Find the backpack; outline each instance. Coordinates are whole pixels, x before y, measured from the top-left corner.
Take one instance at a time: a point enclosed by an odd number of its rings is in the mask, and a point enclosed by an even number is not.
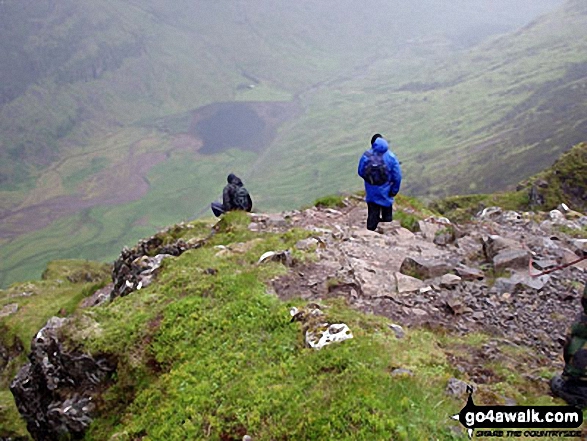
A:
[[[250,196],[248,192],[243,186],[237,188],[234,194],[234,201],[233,201],[235,208],[246,211],[250,211],[252,208]]]
[[[383,158],[383,156],[369,151],[366,154],[367,160],[365,164],[364,173],[365,177],[364,178],[369,184],[378,186],[384,184],[388,182],[389,176],[389,170]]]

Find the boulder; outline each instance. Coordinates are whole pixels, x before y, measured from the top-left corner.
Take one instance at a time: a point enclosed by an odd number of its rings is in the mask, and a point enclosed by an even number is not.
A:
[[[449,244],[454,243],[456,239],[455,229],[451,226],[445,227],[437,231],[437,232],[433,240],[433,243],[440,246],[445,246]]]
[[[439,280],[439,284],[441,288],[447,288],[449,289],[454,287],[460,284],[462,279],[458,276],[454,274],[446,274],[442,276],[441,276]]]
[[[468,393],[469,391],[473,392],[475,389],[473,386],[461,380],[455,378],[451,378],[448,382],[446,389],[446,394],[457,397],[462,397]]]
[[[452,270],[452,265],[444,261],[414,257],[406,257],[402,263],[400,269],[400,273],[421,279],[428,279],[444,275]]]
[[[454,271],[463,280],[468,281],[481,280],[485,278],[484,272],[479,269],[469,267],[461,264],[456,267]]]
[[[542,290],[551,278],[547,275],[537,277],[533,277],[526,274],[514,273],[510,278],[497,278],[494,284],[494,288],[499,293],[511,293],[521,289],[527,288],[538,291]]]
[[[434,240],[436,234],[443,226],[437,223],[433,222],[429,222],[425,220],[419,220],[418,224],[421,235],[426,239],[432,241]]]
[[[17,408],[27,424],[28,431],[35,440],[49,441],[72,438],[77,439],[81,438],[91,422],[95,407],[94,402],[98,393],[109,380],[116,366],[107,358],[95,358],[88,354],[67,351],[60,340],[61,328],[67,324],[67,319],[52,317],[31,341],[30,362],[21,369],[10,385],[10,389],[14,397]]]
[[[516,269],[523,269],[528,267],[530,260],[530,252],[526,250],[518,249],[512,249],[503,251],[494,256],[492,261],[495,271],[499,272],[507,268]]]
[[[490,262],[497,254],[504,251],[515,250],[519,250],[524,249],[524,246],[519,242],[515,240],[507,238],[497,235],[491,235],[483,239],[483,250],[486,257]]]
[[[13,304],[8,304],[3,307],[0,311],[0,318],[15,314],[18,310],[19,306],[15,303],[11,303]]]
[[[396,281],[397,291],[400,294],[406,294],[410,293],[417,292],[421,289],[427,286],[423,281],[417,278],[397,272],[394,275]]]

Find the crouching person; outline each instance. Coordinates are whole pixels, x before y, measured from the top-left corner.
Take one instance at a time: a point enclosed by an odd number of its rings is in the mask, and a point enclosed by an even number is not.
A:
[[[251,212],[252,208],[252,200],[248,192],[244,186],[242,180],[232,173],[228,175],[227,180],[228,184],[223,188],[222,202],[211,202],[211,208],[215,216],[219,217],[226,212],[236,210],[241,210]]]

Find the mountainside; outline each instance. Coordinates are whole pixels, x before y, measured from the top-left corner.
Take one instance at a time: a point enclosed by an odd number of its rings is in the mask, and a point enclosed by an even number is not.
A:
[[[41,281],[16,284],[0,293],[0,437],[26,437],[25,422],[33,440],[58,440],[65,436],[91,440],[151,438],[156,439],[284,439],[468,439],[464,430],[450,419],[466,402],[466,384],[474,385],[476,404],[560,405],[550,394],[547,380],[561,370],[561,342],[580,305],[579,298],[587,279],[587,215],[564,208],[549,211],[552,205],[570,201],[559,196],[579,194],[585,172],[579,165],[586,145],[578,145],[516,193],[450,199],[432,208],[471,208],[473,215],[458,223],[440,216],[414,198],[397,196],[393,221],[374,232],[365,230],[366,208],[361,196],[325,196],[306,209],[270,214],[230,213],[217,222],[197,221],[171,226],[121,252],[113,266],[83,261],[57,261],[50,264]],[[544,198],[541,212],[526,212],[535,185],[554,191]],[[548,188],[539,182],[550,175]]]
[[[262,79],[269,87],[298,92],[366,62],[377,56],[389,56],[409,39],[456,29],[468,30],[479,24],[500,29],[509,28],[559,1],[530,2],[506,15],[508,2],[499,2],[505,13],[485,22],[476,2],[460,2],[448,8],[430,8],[427,1],[416,2],[371,0],[365,3],[324,1],[319,4],[304,1],[276,6],[266,0],[248,4],[230,1],[209,2],[180,0],[171,4],[159,0],[139,1],[108,0],[100,3],[68,0],[10,1],[2,2],[0,18],[3,62],[0,71],[0,122],[2,130],[0,185],[9,189],[28,182],[26,176],[35,177],[35,170],[76,151],[87,141],[88,131],[107,130],[139,120],[195,108],[211,102],[233,100],[239,84]]]
[[[2,3],[0,37],[7,43],[1,55],[11,61],[0,65],[2,82],[0,122],[0,286],[40,275],[48,260],[64,258],[114,259],[114,250],[171,223],[207,214],[209,203],[217,198],[229,171],[242,175],[259,209],[284,209],[300,206],[325,193],[357,189],[356,162],[373,131],[385,133],[404,165],[404,192],[421,195],[436,195],[500,189],[541,169],[572,144],[582,140],[585,14],[576,1],[525,28],[478,47],[471,46],[494,32],[511,31],[560,2],[458,1],[441,7],[435,2],[296,2],[292,4],[187,1],[107,2],[6,1]],[[458,156],[458,165],[447,161]]]
[[[316,187],[330,192],[350,187],[355,178],[356,161],[372,133],[380,132],[387,136],[394,151],[403,162],[405,181],[404,191],[430,197],[501,190],[551,165],[560,154],[585,139],[587,57],[583,49],[587,43],[587,16],[584,3],[574,1],[557,11],[542,17],[515,33],[496,38],[457,56],[448,55],[435,63],[422,62],[409,51],[396,60],[380,60],[365,71],[362,78],[343,80],[336,84],[336,94],[325,90],[312,98],[311,111],[297,120],[265,157],[257,163],[257,170],[270,170],[269,164],[285,156],[286,168],[269,176],[279,185],[272,187],[270,202],[278,205],[289,200],[302,201],[302,195],[316,195]],[[258,178],[254,173],[250,176],[258,186],[267,178],[266,173]],[[393,67],[408,60],[408,67],[402,73]],[[338,121],[344,121],[346,129],[339,129]],[[328,138],[321,135],[328,131]]]
[[[363,229],[367,211],[357,197],[318,200],[318,207],[272,215],[231,213],[213,226],[201,221],[174,226],[122,252],[112,271],[114,283],[94,292],[104,281],[102,269],[88,264],[73,267],[71,262],[58,262],[47,272],[45,282],[17,285],[2,293],[3,359],[1,380],[4,388],[24,359],[21,339],[34,333],[29,360],[10,384],[12,394],[34,440],[53,440],[68,435],[90,440],[151,438],[156,439],[282,439],[468,439],[465,430],[449,419],[466,404],[465,384],[473,384],[477,404],[559,405],[549,394],[548,379],[561,370],[560,343],[578,307],[583,284],[587,283],[584,262],[535,278],[526,273],[530,261],[535,273],[577,259],[576,253],[587,253],[584,242],[568,238],[557,228],[573,224],[563,217],[541,222],[547,215],[490,209],[463,226],[431,215],[415,200],[398,197],[396,216],[404,225],[421,230],[415,233],[395,222],[381,226],[381,234]],[[85,297],[75,313],[64,309],[38,332],[15,324],[35,313],[26,307],[36,299],[78,286],[78,293],[68,301],[71,306]],[[25,434],[5,389],[0,396],[1,437]],[[310,348],[328,332],[335,335],[347,328],[346,337],[319,350]],[[63,295],[50,307],[36,312],[49,315],[68,299]]]

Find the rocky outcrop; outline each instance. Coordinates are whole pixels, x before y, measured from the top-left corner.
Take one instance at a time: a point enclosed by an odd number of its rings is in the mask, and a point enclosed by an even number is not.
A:
[[[19,372],[10,387],[20,414],[26,421],[28,431],[35,440],[44,441],[56,441],[68,436],[75,438],[81,437],[91,422],[96,408],[96,399],[115,369],[114,363],[106,357],[95,357],[75,351],[67,351],[60,339],[61,330],[67,323],[67,319],[52,317],[32,340],[28,363]]]
[[[207,239],[187,241],[180,239],[172,240],[174,236],[180,235],[183,230],[191,228],[189,224],[178,224],[147,239],[142,240],[132,249],[125,247],[114,264],[112,275],[113,287],[110,293],[110,300],[127,295],[138,289],[148,286],[152,281],[165,257],[175,257],[190,249],[199,248]]]
[[[378,234],[364,229],[366,210],[360,205],[348,204],[337,216],[316,207],[287,214],[290,226],[301,227],[314,232],[311,248],[305,243],[300,246],[316,253],[317,262],[294,268],[293,272],[272,281],[275,291],[282,299],[299,298],[318,302],[328,297],[341,296],[350,304],[363,311],[388,317],[394,323],[406,328],[417,326],[440,327],[460,333],[479,331],[507,340],[513,344],[533,347],[539,353],[558,363],[565,334],[578,309],[579,291],[587,281],[587,260],[577,261],[585,254],[586,240],[568,238],[552,224],[541,222],[550,214],[524,213],[493,207],[486,208],[467,224],[455,226],[458,234],[453,243],[436,243],[434,239],[445,226],[438,222],[420,222],[420,232],[412,233],[395,222],[383,225]],[[563,224],[569,220],[564,214]],[[263,224],[256,225],[263,232]]]

